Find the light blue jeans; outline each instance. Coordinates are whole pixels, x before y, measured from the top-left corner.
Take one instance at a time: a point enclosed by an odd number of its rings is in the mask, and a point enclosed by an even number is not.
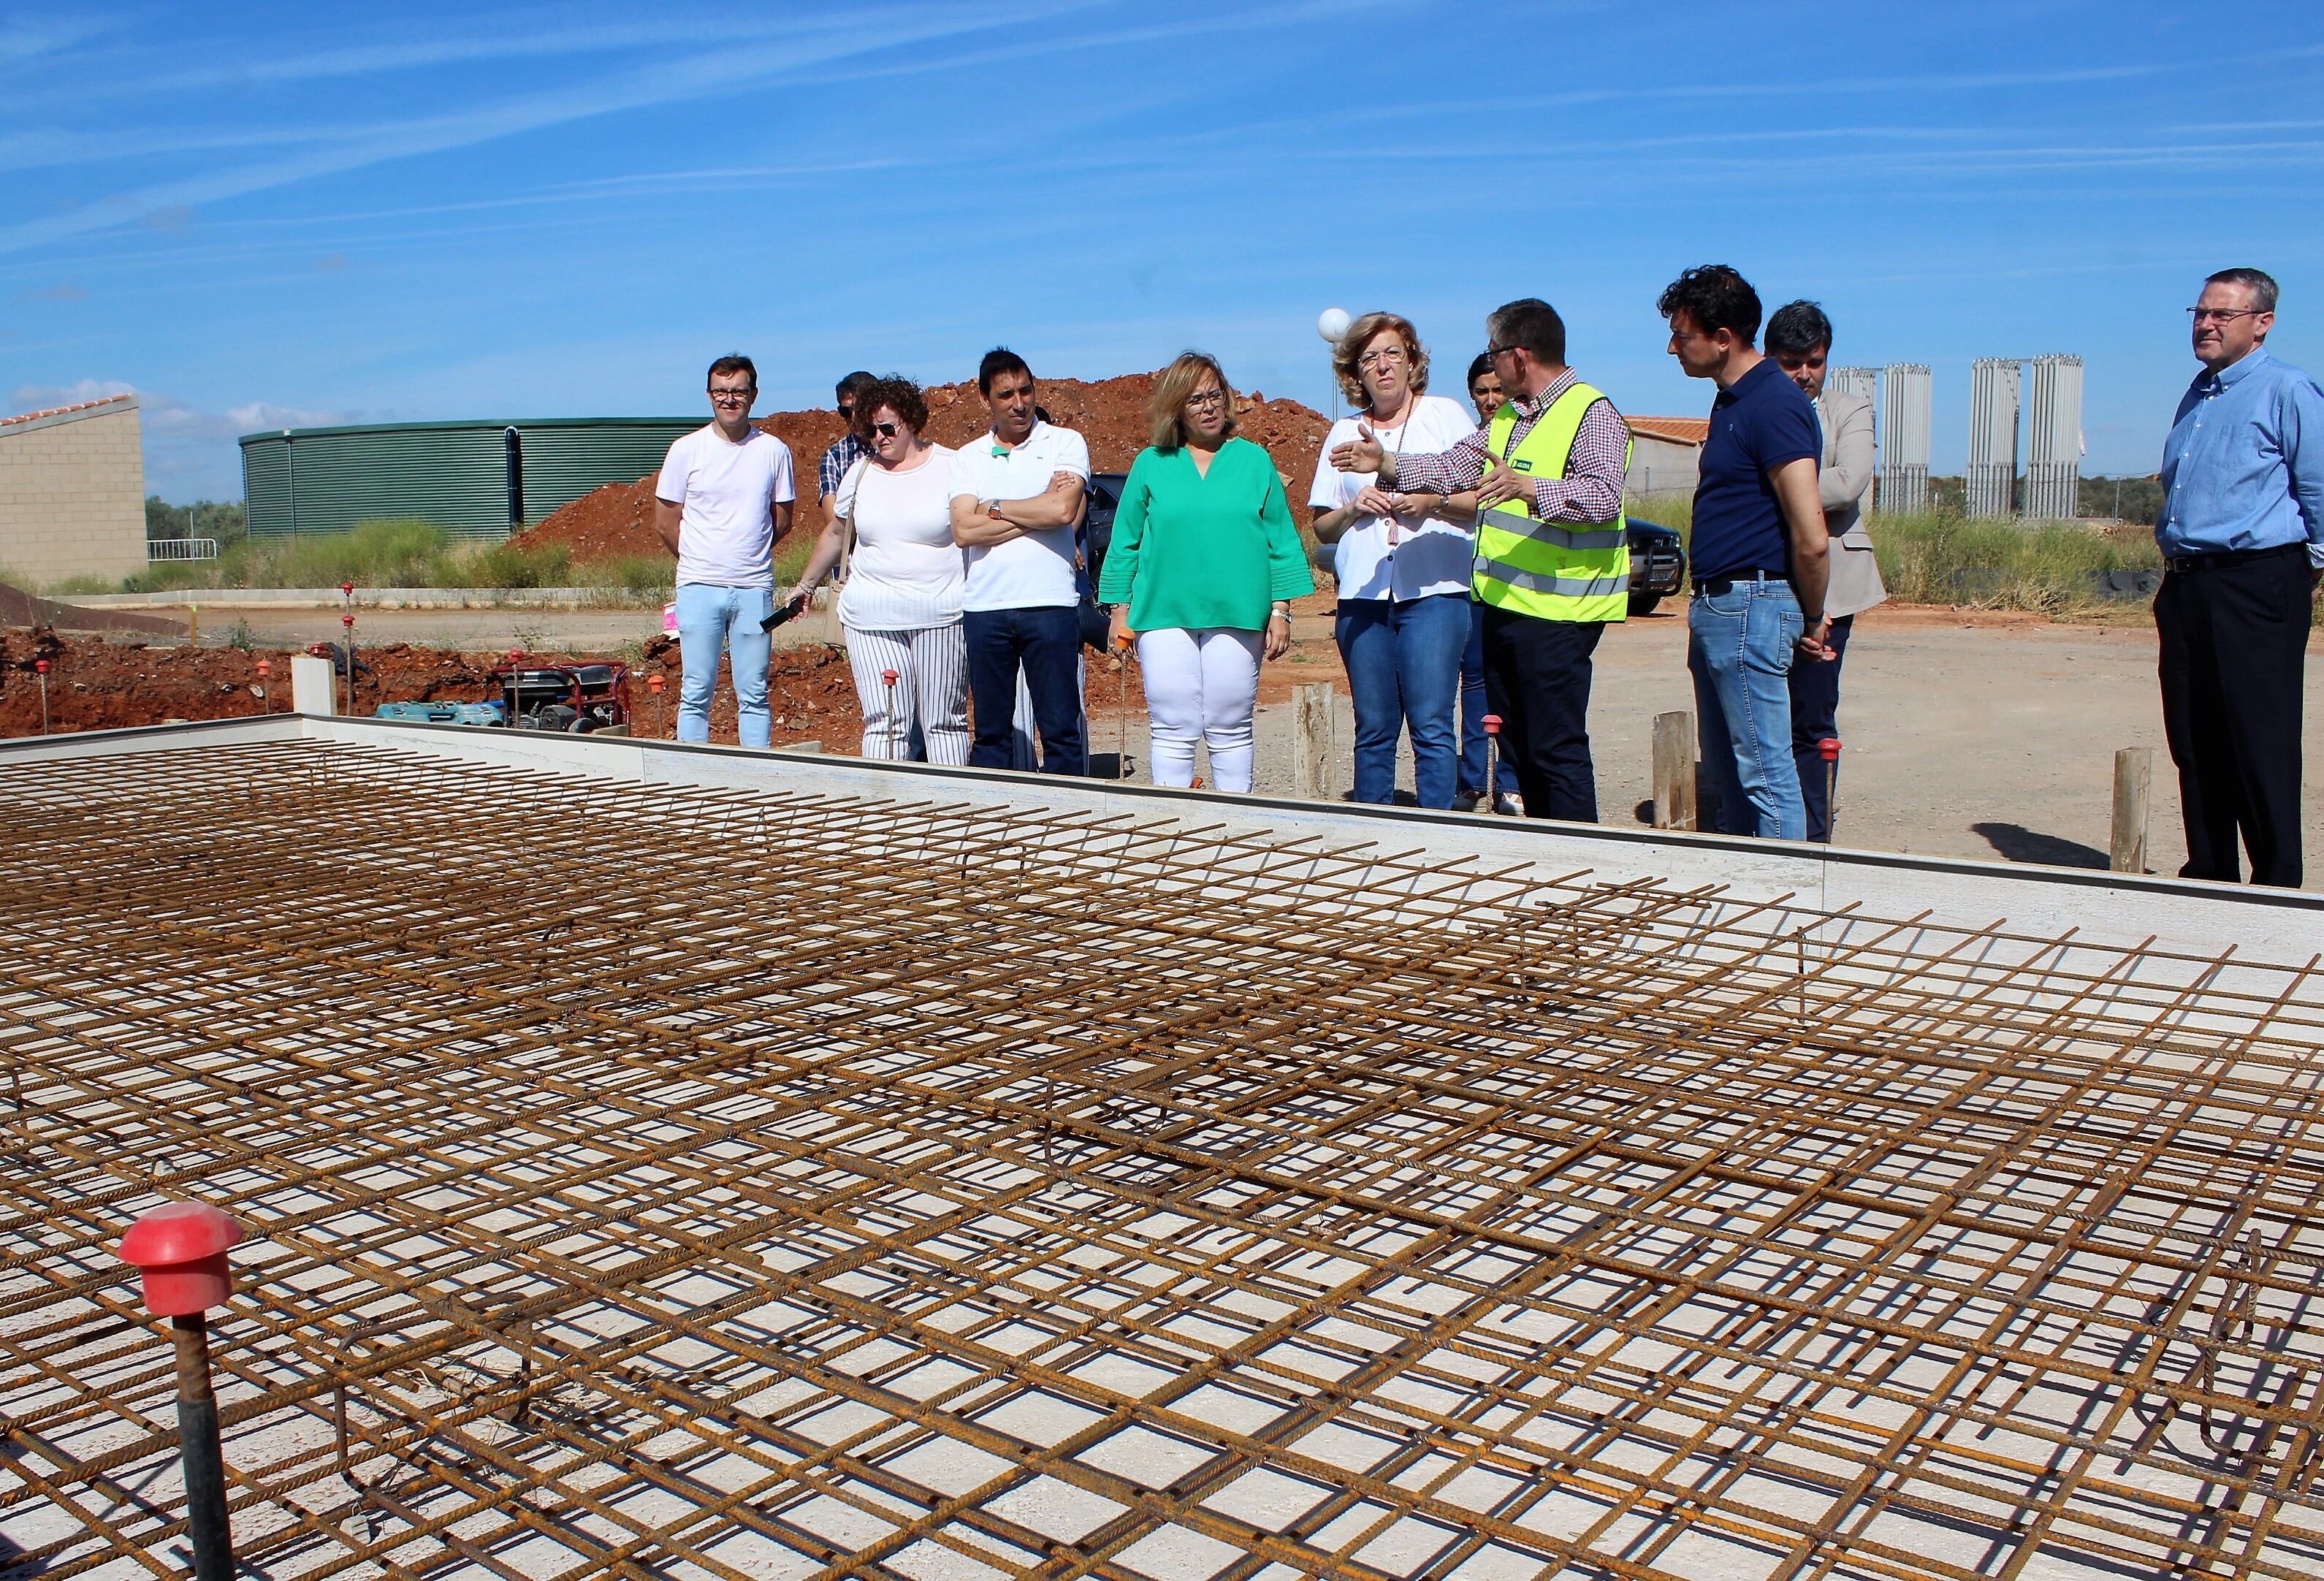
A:
[[[1689,601],[1689,663],[1696,696],[1703,778],[1717,798],[1717,831],[1798,841],[1805,838],[1805,810],[1792,746],[1788,674],[1804,620],[1794,593],[1786,581],[1737,581],[1725,592],[1715,596],[1699,593]]]
[[[1398,736],[1408,731],[1414,755],[1416,800],[1422,808],[1450,809],[1456,792],[1459,738],[1457,714],[1462,654],[1470,634],[1470,596],[1464,592],[1424,596],[1403,602],[1382,599],[1342,599],[1337,606],[1335,635],[1349,680],[1355,717],[1354,798],[1360,803],[1390,804],[1394,798]]]
[[[767,680],[772,638],[761,624],[773,613],[772,587],[739,587],[683,583],[675,589],[683,670],[677,733],[678,741],[702,743],[709,740],[709,715],[722,649],[731,655],[731,667],[738,704],[738,739],[742,746],[764,748],[770,744],[770,725]]]

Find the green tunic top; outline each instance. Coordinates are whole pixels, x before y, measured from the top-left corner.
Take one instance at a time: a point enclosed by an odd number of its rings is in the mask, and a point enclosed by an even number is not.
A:
[[[1226,628],[1264,630],[1273,599],[1287,600],[1314,591],[1314,578],[1272,457],[1259,444],[1234,437],[1219,448],[1206,474],[1198,472],[1187,449],[1146,448],[1134,462],[1121,496],[1098,591],[1102,602],[1128,604],[1131,630]]]

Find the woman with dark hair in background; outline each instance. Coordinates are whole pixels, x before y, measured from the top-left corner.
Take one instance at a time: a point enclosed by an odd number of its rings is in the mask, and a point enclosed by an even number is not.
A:
[[[1484,606],[1471,589],[1470,633],[1462,658],[1460,701],[1461,739],[1458,787],[1453,804],[1456,810],[1470,811],[1483,799],[1489,752],[1483,720],[1490,711],[1483,672]],[[1470,365],[1467,379],[1468,394],[1480,424],[1489,423],[1507,397],[1489,353],[1480,353]],[[1523,816],[1524,807],[1513,763],[1505,752],[1497,766],[1494,810],[1506,815]],[[1472,489],[1448,495],[1442,514],[1447,519],[1474,522],[1478,492]]]
[[[1463,652],[1469,642],[1473,532],[1440,494],[1385,492],[1373,473],[1342,473],[1330,461],[1334,449],[1360,439],[1374,439],[1389,454],[1432,454],[1449,449],[1477,426],[1453,400],[1427,395],[1428,358],[1412,324],[1398,315],[1371,311],[1356,319],[1333,350],[1334,371],[1357,413],[1334,424],[1319,455],[1310,501],[1318,541],[1336,546],[1334,569],[1340,592],[1334,633],[1349,678],[1355,715],[1354,797],[1359,802],[1387,803],[1394,800],[1397,737],[1409,731],[1417,800],[1422,807],[1450,809],[1458,787],[1458,701]]]
[[[859,388],[850,426],[867,451],[849,467],[833,496],[830,520],[788,600],[802,604],[839,559],[851,527],[856,546],[837,606],[864,721],[862,756],[903,758],[918,726],[930,763],[957,767],[968,762],[967,674],[962,606],[964,557],[953,536],[948,481],[950,450],[920,437],[928,411],[918,384],[893,374]]]
[[[1256,692],[1261,659],[1279,659],[1290,644],[1289,601],[1314,589],[1314,580],[1272,458],[1261,446],[1235,437],[1235,396],[1215,358],[1190,350],[1157,377],[1149,402],[1150,447],[1136,458],[1124,486],[1099,588],[1100,599],[1113,606],[1112,633],[1136,635],[1150,718],[1151,775],[1157,786],[1191,785],[1198,740],[1208,744],[1213,781],[1222,791],[1246,792],[1251,789]]]

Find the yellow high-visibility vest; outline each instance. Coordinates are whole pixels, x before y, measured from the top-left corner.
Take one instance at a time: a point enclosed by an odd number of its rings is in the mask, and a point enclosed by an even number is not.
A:
[[[1507,503],[1479,513],[1472,584],[1476,596],[1488,605],[1542,619],[1577,623],[1619,622],[1627,617],[1629,564],[1626,520],[1619,511],[1610,524],[1552,524],[1539,520],[1530,501]],[[1537,477],[1563,477],[1582,417],[1593,402],[1608,398],[1593,387],[1577,382],[1556,399],[1511,453],[1508,441],[1517,421],[1513,403],[1506,402],[1493,414],[1488,435],[1491,451],[1523,474]],[[1626,434],[1625,470],[1631,455]]]

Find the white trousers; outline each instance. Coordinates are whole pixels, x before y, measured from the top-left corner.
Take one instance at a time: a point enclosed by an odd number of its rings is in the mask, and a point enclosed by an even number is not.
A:
[[[1166,628],[1140,633],[1137,638],[1150,723],[1149,762],[1155,785],[1188,787],[1193,781],[1197,741],[1207,743],[1215,788],[1229,792],[1248,792],[1252,786],[1254,717],[1263,633],[1233,628]]]
[[[929,763],[956,767],[967,763],[971,744],[966,708],[967,687],[966,647],[963,623],[955,621],[945,625],[899,632],[846,628],[847,649],[865,726],[861,756],[877,759],[908,758],[916,723],[921,735]],[[889,670],[897,676],[891,689],[884,677]]]

